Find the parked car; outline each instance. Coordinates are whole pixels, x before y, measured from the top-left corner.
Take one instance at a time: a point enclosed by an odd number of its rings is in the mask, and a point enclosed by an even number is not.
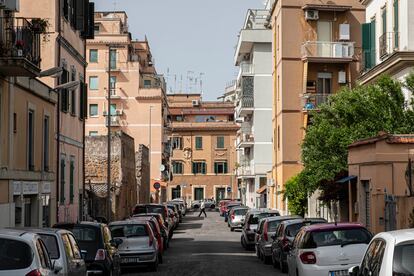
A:
[[[163,263],[163,258],[162,254],[163,254],[166,248],[165,247],[164,241],[162,233],[161,228],[156,218],[152,217],[134,217],[130,219],[134,219],[140,221],[149,222],[150,225],[155,237],[156,238],[158,243],[159,259],[159,263]]]
[[[237,228],[241,228],[243,223],[245,219],[245,216],[248,210],[248,207],[240,206],[241,207],[236,207],[232,208],[228,219],[228,226],[230,227],[230,231],[232,231],[232,232]]]
[[[257,256],[266,264],[270,263],[272,254],[271,249],[272,245],[272,241],[271,237],[275,234],[277,228],[281,222],[288,220],[294,219],[301,218],[300,216],[275,216],[271,217],[264,218],[260,220],[256,231],[255,240],[256,243],[255,246]]]
[[[166,224],[163,219],[162,215],[158,213],[145,213],[141,214],[138,214],[133,216],[133,218],[138,217],[152,217],[156,218],[161,228],[161,230],[165,247],[166,248],[170,247],[169,246],[170,234],[170,228],[166,226]]]
[[[120,258],[117,247],[120,245],[121,241],[118,239],[113,239],[110,231],[107,225],[105,224],[94,222],[82,222],[78,223],[60,223],[53,226],[53,228],[64,229],[73,233],[83,254],[87,269],[88,275],[100,274],[109,275],[120,275]]]
[[[82,254],[79,246],[72,232],[63,229],[45,228],[25,228],[25,230],[38,234],[44,243],[48,252],[53,265],[54,271],[57,275],[67,276],[74,275],[87,275],[87,270],[85,262],[82,257]]]
[[[179,219],[180,224],[182,221],[183,215],[184,217],[183,210],[184,209],[182,203],[174,201],[171,201],[167,202],[167,208],[168,206],[169,205],[174,205],[176,208],[178,213]]]
[[[280,216],[280,212],[266,209],[250,209],[247,213],[245,217],[245,221],[242,225],[241,245],[246,249],[251,249],[255,247],[255,235],[259,221],[264,218],[275,216]]]
[[[208,209],[215,209],[216,205],[216,204],[215,200],[211,199],[206,199],[204,200],[205,206],[205,208]]]
[[[123,241],[118,248],[120,256],[120,259],[122,268],[129,268],[144,265],[150,268],[151,271],[156,271],[159,263],[159,259],[158,242],[148,222],[136,220],[132,219],[133,220],[128,220],[112,222],[108,225],[114,238],[118,238]]]
[[[366,275],[379,276],[386,276],[393,275],[397,276],[414,275],[414,262],[413,258],[414,254],[414,229],[406,229],[380,233],[375,236],[369,244],[361,263],[357,266],[352,267],[349,271],[349,276],[362,276]]]
[[[282,272],[287,272],[287,256],[289,249],[292,245],[294,239],[302,227],[315,224],[322,223],[327,223],[326,219],[320,218],[308,218],[304,219],[300,219],[286,220],[281,222],[277,227],[275,233],[271,237],[273,241],[271,245],[271,259],[274,266],[280,268]]]
[[[242,206],[242,203],[240,202],[229,202],[229,203],[225,205],[224,212],[224,221],[227,222],[228,222],[229,212],[232,208]]]
[[[169,209],[168,210],[168,214],[169,218],[171,221],[172,225],[172,229],[174,230],[178,227],[179,221],[178,213],[177,215],[173,210]]]
[[[220,200],[218,204],[220,216],[224,216],[224,210],[226,203],[232,201],[231,199],[223,199],[221,200]]]
[[[46,247],[40,236],[35,233],[25,231],[26,230],[2,229],[0,231],[0,276],[42,275],[48,276],[51,275],[55,275],[53,265],[48,254]]]
[[[179,203],[181,207],[182,216],[185,216],[186,215],[187,207],[187,203],[182,199],[176,198],[178,199],[174,199],[170,202]]]
[[[182,220],[181,210],[180,212],[178,205],[174,204],[171,204],[167,203],[166,205],[168,209],[172,210],[176,219],[174,219],[175,223],[175,228],[177,227]]]
[[[313,276],[328,275],[337,276],[348,275],[348,269],[359,264],[372,237],[371,233],[359,223],[329,223],[327,224],[317,224],[303,227],[298,233],[288,254],[287,259],[289,276],[295,276],[300,275]]]
[[[196,209],[200,208],[201,204],[201,200],[194,200],[193,202],[192,200],[191,207],[192,209]]]
[[[149,213],[158,213],[162,215],[163,217],[164,222],[168,222],[168,207],[162,204],[138,204],[134,207],[133,214],[133,215]]]

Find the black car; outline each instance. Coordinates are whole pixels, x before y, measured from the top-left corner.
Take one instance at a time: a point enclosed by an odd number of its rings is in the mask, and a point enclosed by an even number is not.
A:
[[[176,226],[176,228],[181,221],[182,223],[182,216],[180,211],[177,205],[168,203],[166,205],[168,209],[172,210],[173,211],[175,216],[177,217],[178,221]]]
[[[282,272],[287,272],[287,255],[292,244],[294,239],[301,228],[304,226],[321,223],[326,223],[327,221],[322,218],[308,218],[304,219],[299,219],[287,220],[280,223],[277,228],[274,235],[271,237],[273,240],[271,248],[272,256],[271,256],[274,267],[280,268]]]
[[[113,239],[110,231],[107,225],[105,224],[94,222],[82,222],[80,223],[60,223],[53,226],[55,228],[64,229],[72,232],[77,240],[87,267],[88,275],[92,275],[96,274],[103,275],[121,275],[120,258],[117,247],[122,241],[118,239]]]
[[[162,215],[163,217],[164,222],[167,222],[168,220],[168,207],[162,204],[138,204],[134,207],[133,211],[133,215],[151,213],[158,213]]]

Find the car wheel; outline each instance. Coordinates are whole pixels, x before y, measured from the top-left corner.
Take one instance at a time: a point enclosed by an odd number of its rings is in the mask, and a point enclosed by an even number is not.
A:
[[[161,264],[163,263],[163,257],[161,253],[159,253],[158,257],[160,265]]]
[[[210,209],[215,209],[215,205],[214,204],[210,206]]]
[[[299,276],[299,273],[297,269],[296,270],[296,276]]]
[[[283,261],[282,255],[280,252],[279,259],[279,266],[282,273],[286,273],[288,269],[287,268],[286,264]]]
[[[279,268],[279,264],[275,259],[272,251],[272,258],[271,256],[272,260],[272,263],[274,268]]]
[[[260,252],[257,247],[258,246],[255,246],[255,251],[256,255],[260,260],[261,258]]]
[[[247,248],[244,237],[242,234],[241,239],[241,244],[243,248],[247,250]]]
[[[235,228],[234,230],[234,227],[230,227],[230,231],[233,232],[234,232]]]
[[[150,271],[155,272],[157,271],[158,265],[158,257],[157,257],[154,263],[150,264],[149,267]]]

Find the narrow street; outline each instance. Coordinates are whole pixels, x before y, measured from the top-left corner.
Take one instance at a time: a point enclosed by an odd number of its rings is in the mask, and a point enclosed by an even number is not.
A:
[[[130,271],[128,275],[189,275],[193,276],[202,275],[226,275],[230,276],[235,275],[285,275],[271,265],[265,265],[257,258],[254,251],[246,251],[241,247],[240,240],[241,233],[239,229],[234,232],[230,232],[223,218],[219,216],[218,212],[207,212],[208,218],[197,217],[198,213],[188,213],[183,222],[175,232],[170,247],[164,255],[164,263],[159,266],[158,272],[154,273],[146,272],[143,268],[143,272],[134,272]]]

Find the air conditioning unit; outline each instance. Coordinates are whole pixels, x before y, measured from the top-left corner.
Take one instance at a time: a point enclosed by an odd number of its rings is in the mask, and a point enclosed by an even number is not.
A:
[[[103,111],[103,116],[107,116],[108,115],[107,111]]]
[[[117,110],[116,111],[116,115],[118,116],[122,116],[123,114],[123,110],[121,109]]]
[[[192,100],[192,105],[195,106],[199,106],[200,104],[199,100]]]
[[[8,10],[18,12],[19,10],[19,1],[21,0],[0,0],[0,6],[4,6],[5,10]]]
[[[319,11],[317,10],[306,10],[305,13],[305,19],[308,20],[318,20],[319,18]]]
[[[341,84],[346,84],[347,80],[346,82],[346,72],[344,71],[339,71],[338,74],[338,83]]]

